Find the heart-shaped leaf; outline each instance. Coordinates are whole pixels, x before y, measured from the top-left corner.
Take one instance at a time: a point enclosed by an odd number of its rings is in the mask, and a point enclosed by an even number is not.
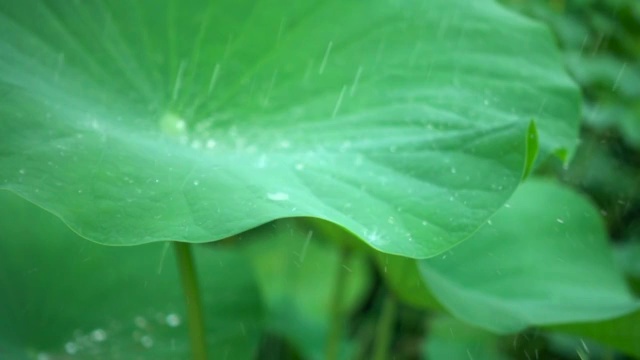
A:
[[[465,239],[508,199],[533,159],[536,133],[530,121],[535,118],[543,154],[572,151],[577,131],[578,91],[563,71],[551,38],[545,28],[504,10],[492,1],[437,0],[373,1],[315,0],[291,1],[271,0],[175,1],[65,1],[25,0],[0,3],[0,184],[57,215],[82,236],[104,244],[137,244],[163,240],[214,241],[278,218],[311,216],[337,223],[381,251],[421,258],[436,255]]]
[[[551,182],[538,180],[525,183],[508,203],[490,219],[490,223],[480,229],[472,238],[441,256],[419,262],[423,277],[437,299],[455,316],[470,323],[501,333],[518,331],[528,326],[602,320],[620,316],[638,308],[638,304],[627,287],[624,277],[614,263],[613,257],[599,213],[587,200],[566,188]]]
[[[88,359],[188,359],[190,351],[183,294],[172,250],[159,243],[135,247],[108,247],[85,241],[70,231],[59,219],[5,191],[0,191],[0,320],[0,357],[8,359],[65,359],[73,356]],[[263,324],[264,313],[258,288],[249,265],[239,255],[221,251],[197,248],[195,260],[200,274],[200,285],[205,309],[206,337],[211,354],[223,354],[234,359],[249,359],[255,355]]]

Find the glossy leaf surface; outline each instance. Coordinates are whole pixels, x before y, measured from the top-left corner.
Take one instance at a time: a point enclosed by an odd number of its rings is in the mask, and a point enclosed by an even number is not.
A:
[[[336,0],[268,1],[81,1],[0,1],[0,188],[9,189],[61,217],[77,234],[103,244],[137,244],[167,240],[198,242],[218,240],[278,218],[310,216],[335,222],[380,251],[420,258],[436,255],[465,239],[508,199],[532,161],[537,133],[542,154],[570,153],[575,141],[579,103],[576,88],[563,71],[551,38],[544,27],[504,10],[492,1],[435,0],[375,1]]]

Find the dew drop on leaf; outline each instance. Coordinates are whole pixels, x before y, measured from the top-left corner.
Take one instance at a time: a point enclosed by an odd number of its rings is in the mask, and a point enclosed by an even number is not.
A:
[[[276,201],[284,201],[289,199],[289,195],[287,193],[281,192],[276,192],[272,193],[267,193],[267,197],[269,200]]]

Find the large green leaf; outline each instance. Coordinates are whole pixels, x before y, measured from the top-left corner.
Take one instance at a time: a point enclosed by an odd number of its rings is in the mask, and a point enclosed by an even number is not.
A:
[[[567,189],[552,182],[538,180],[525,183],[508,203],[482,228],[472,238],[439,257],[420,261],[420,267],[425,280],[438,300],[454,315],[470,323],[498,332],[514,332],[533,325],[544,325],[608,319],[628,313],[638,308],[638,303],[627,288],[624,277],[614,263],[613,257],[599,213],[587,200]]]
[[[104,244],[136,244],[171,239],[199,242],[217,240],[277,218],[311,216],[337,223],[381,251],[414,257],[434,256],[466,238],[506,201],[517,186],[535,148],[528,136],[532,118],[537,123],[543,155],[562,149],[571,152],[577,131],[578,93],[562,69],[552,39],[544,27],[502,9],[492,1],[436,0],[330,0],[118,1],[91,1],[1,0],[0,9],[0,185],[55,213],[82,236]]]
[[[136,247],[120,248],[102,246],[80,239],[55,217],[5,191],[0,191],[0,303],[0,357],[4,359],[65,359],[73,356],[88,359],[188,359],[190,350],[183,293],[172,250],[159,243]],[[204,305],[208,346],[212,354],[225,354],[231,359],[249,359],[253,357],[259,341],[264,317],[260,294],[249,265],[239,256],[226,252],[197,248],[196,259]]]

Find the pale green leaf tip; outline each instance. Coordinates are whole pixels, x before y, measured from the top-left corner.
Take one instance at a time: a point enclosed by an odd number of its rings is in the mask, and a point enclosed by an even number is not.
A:
[[[527,130],[526,139],[525,163],[522,177],[522,181],[526,180],[530,174],[534,166],[539,150],[538,132],[535,121],[531,119]]]

